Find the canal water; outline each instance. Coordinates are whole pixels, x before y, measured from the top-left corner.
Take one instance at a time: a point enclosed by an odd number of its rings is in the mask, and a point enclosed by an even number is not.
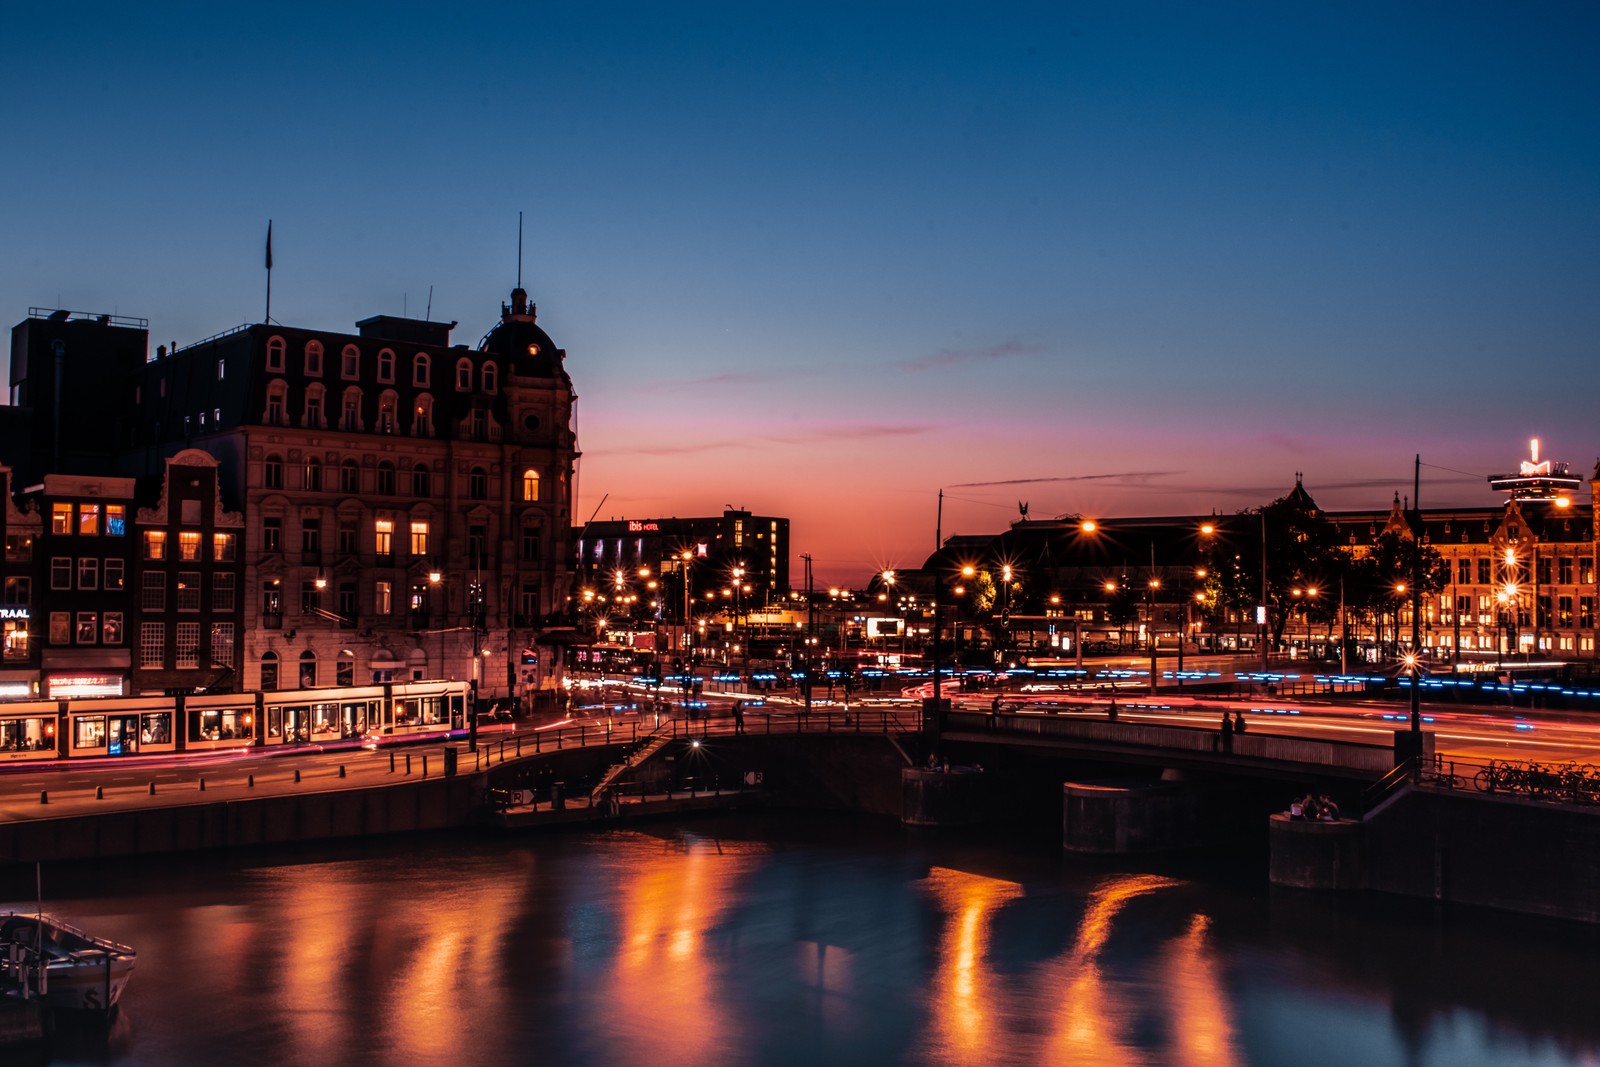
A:
[[[593,1064],[633,1067],[890,1064],[1261,1065],[1556,1065],[1600,1063],[1600,1019],[1591,993],[1600,935],[1583,927],[1387,898],[1342,898],[1267,888],[1259,856],[1144,865],[1066,857],[1050,841],[915,831],[859,818],[760,815],[520,837],[425,837],[350,846],[44,868],[45,906],[86,929],[136,946],[140,960],[119,1016],[105,1038],[66,1037],[37,1057],[0,1052],[0,1062],[178,1067]],[[33,871],[0,882],[0,910],[33,909]]]

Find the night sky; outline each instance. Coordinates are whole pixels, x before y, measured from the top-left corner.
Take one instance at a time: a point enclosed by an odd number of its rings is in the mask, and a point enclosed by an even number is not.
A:
[[[7,9],[0,83],[10,155],[0,175],[0,315],[9,326],[37,305],[150,318],[152,343],[187,343],[263,316],[266,220],[274,219],[273,318],[291,325],[350,331],[358,318],[427,311],[475,345],[516,280],[517,212],[525,212],[523,279],[580,392],[578,519],[714,514],[728,504],[793,518],[794,551],[814,554],[819,580],[861,583],[873,568],[916,565],[933,548],[936,496],[946,489],[945,534],[997,532],[1029,501],[1031,517],[1232,511],[1283,495],[1299,470],[1324,507],[1381,507],[1410,488],[1414,454],[1423,455],[1423,505],[1495,503],[1482,477],[1515,466],[1531,437],[1586,476],[1600,450],[1591,390],[1600,325],[1600,8],[1592,4],[912,4],[340,5],[29,5]]]

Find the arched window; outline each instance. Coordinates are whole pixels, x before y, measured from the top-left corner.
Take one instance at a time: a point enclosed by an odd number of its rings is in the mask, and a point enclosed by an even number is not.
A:
[[[430,384],[430,359],[426,353],[415,353],[413,365],[413,387],[428,388]]]
[[[421,680],[428,677],[427,653],[421,649],[413,649],[408,656],[408,666],[412,680]]]
[[[285,365],[285,356],[286,344],[282,337],[274,336],[267,341],[266,354],[266,370],[270,372],[283,373]]]
[[[302,423],[303,428],[318,429],[326,429],[325,406],[325,388],[319,383],[312,383],[306,387],[305,404]]]
[[[354,655],[351,650],[345,649],[339,652],[336,662],[336,674],[335,685],[343,687],[353,686],[354,670]],[[357,731],[364,731],[367,725],[363,721],[344,724]]]
[[[362,392],[359,387],[351,386],[344,389],[342,395],[339,429],[350,432],[361,432],[363,428],[361,413]]]
[[[341,368],[341,377],[346,380],[359,380],[360,374],[360,349],[354,345],[346,345],[342,351]]]
[[[472,363],[469,358],[463,357],[457,360],[456,369],[456,379],[455,386],[458,391],[470,391],[472,387]]]
[[[492,362],[485,362],[480,372],[482,391],[491,394],[497,392],[497,366]]]
[[[299,661],[299,688],[311,688],[317,686],[317,657],[314,651],[307,649],[300,654]]]
[[[413,420],[411,430],[412,436],[432,436],[434,432],[432,415],[433,411],[433,398],[427,392],[417,396],[413,413]]]
[[[266,408],[263,418],[265,424],[273,426],[288,426],[287,405],[287,384],[279,378],[268,382],[266,390]]]
[[[260,659],[260,672],[261,676],[260,687],[264,690],[276,690],[279,686],[279,658],[275,652],[270,650],[263,653]]]
[[[395,369],[395,353],[389,349],[382,349],[378,355],[378,381],[382,384],[393,384]]]
[[[398,396],[394,390],[384,390],[380,396],[377,432],[385,434],[393,434],[397,432],[396,415]]]
[[[323,482],[322,477],[323,469],[322,462],[317,457],[308,455],[304,462],[304,490],[309,491],[321,491]]]
[[[263,463],[263,472],[262,483],[265,488],[272,489],[283,489],[283,459],[279,454],[273,453],[266,456]]]
[[[522,478],[522,500],[526,502],[539,501],[540,477],[538,470],[530,468],[523,471]]]
[[[484,500],[488,498],[488,474],[481,466],[473,466],[469,473],[469,498],[476,500]]]
[[[418,497],[426,497],[431,495],[431,471],[426,463],[418,463],[412,469],[412,495]]]
[[[359,468],[355,460],[346,458],[340,465],[340,489],[341,493],[355,494],[359,493]]]
[[[377,467],[376,490],[377,495],[391,496],[395,495],[395,468],[393,463],[388,461],[381,461]]]
[[[305,374],[309,376],[318,377],[322,376],[323,345],[318,341],[307,341],[305,348]]]

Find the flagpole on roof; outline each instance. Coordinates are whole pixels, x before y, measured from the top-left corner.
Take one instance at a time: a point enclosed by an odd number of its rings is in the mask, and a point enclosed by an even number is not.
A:
[[[266,240],[265,265],[267,274],[266,293],[266,309],[264,323],[270,323],[271,274],[272,266],[272,220],[269,219],[269,226]]]

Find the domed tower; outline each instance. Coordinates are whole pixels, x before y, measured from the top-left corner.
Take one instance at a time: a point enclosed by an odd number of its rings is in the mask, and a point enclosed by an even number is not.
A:
[[[523,646],[538,650],[535,663],[520,665],[519,688],[547,690],[559,681],[560,656],[553,648],[537,648],[565,607],[573,572],[571,554],[572,497],[577,450],[572,418],[576,396],[564,364],[566,354],[536,322],[536,309],[520,286],[512,291],[510,303],[502,305],[501,320],[479,343],[482,358],[503,367],[496,416],[501,425],[504,467],[509,483],[509,513],[506,517],[513,564],[508,590],[513,624],[512,656]]]

